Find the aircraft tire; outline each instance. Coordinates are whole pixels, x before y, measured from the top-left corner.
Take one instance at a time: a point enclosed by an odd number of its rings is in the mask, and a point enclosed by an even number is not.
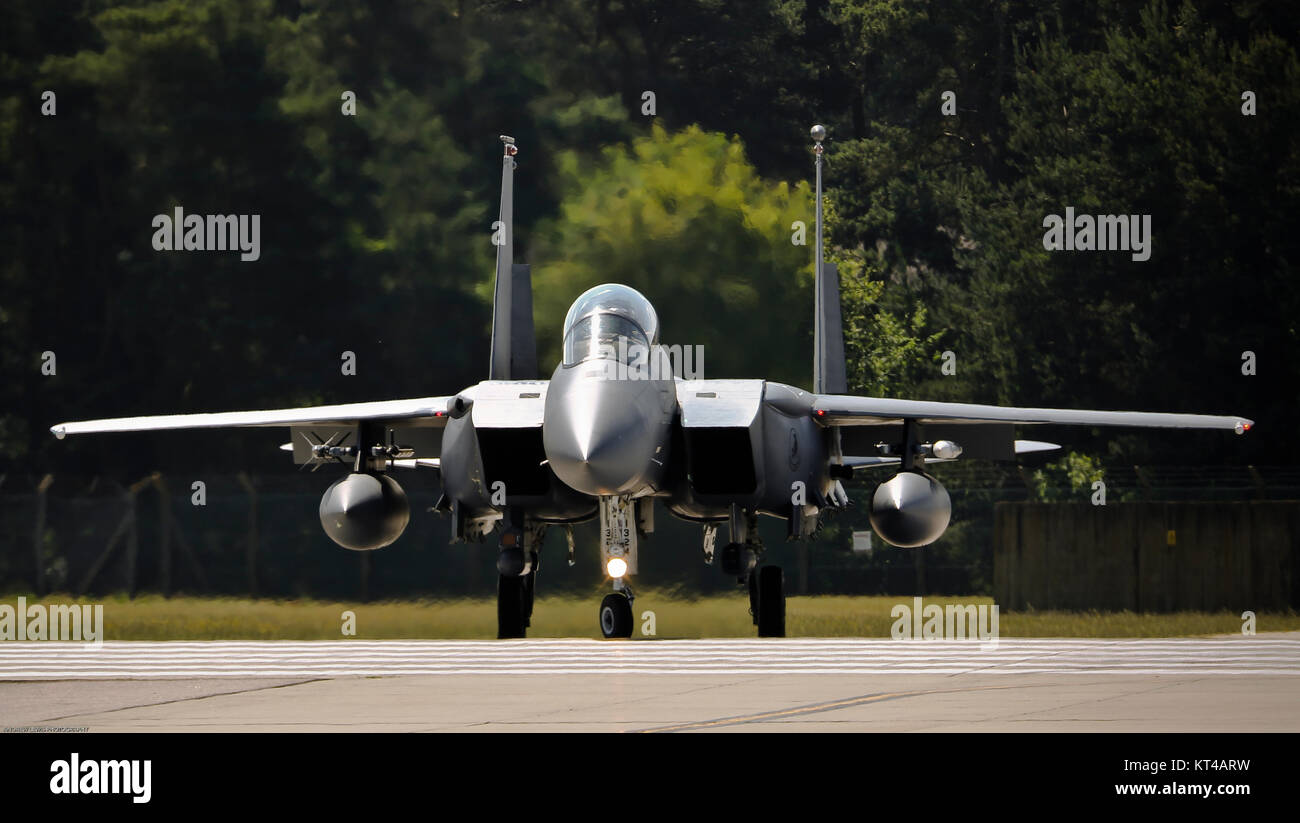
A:
[[[633,622],[631,603],[625,595],[618,593],[614,593],[606,596],[602,601],[600,609],[600,623],[602,634],[605,638],[630,638],[632,634]]]
[[[497,591],[498,631],[498,639],[525,638],[531,610],[531,576],[511,576],[499,575]]]
[[[780,566],[764,566],[759,570],[757,586],[758,594],[758,616],[757,620],[759,637],[786,637],[786,617],[783,572]]]

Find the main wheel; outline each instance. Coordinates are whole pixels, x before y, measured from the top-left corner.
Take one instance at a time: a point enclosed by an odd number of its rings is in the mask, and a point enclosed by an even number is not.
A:
[[[784,637],[786,633],[785,624],[785,599],[783,583],[783,570],[778,566],[765,566],[758,570],[758,616],[757,623],[759,637]]]
[[[633,625],[633,617],[631,603],[625,595],[618,593],[608,594],[603,600],[600,609],[600,624],[602,633],[605,638],[631,638]]]
[[[527,575],[521,578],[523,581],[521,602],[522,600],[523,624],[526,629],[531,626],[531,617],[533,612],[535,588],[537,572],[536,562],[534,561],[533,570]]]
[[[497,596],[498,600],[498,639],[525,638],[531,610],[531,576],[513,576],[499,575],[498,580]]]

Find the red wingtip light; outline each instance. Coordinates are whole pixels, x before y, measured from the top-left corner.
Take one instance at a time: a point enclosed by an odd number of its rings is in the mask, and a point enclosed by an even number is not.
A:
[[[826,412],[823,408],[815,410],[815,415],[819,417],[825,416]]]

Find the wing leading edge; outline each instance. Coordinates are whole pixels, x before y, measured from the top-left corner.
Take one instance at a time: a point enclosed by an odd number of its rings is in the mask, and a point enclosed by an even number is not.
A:
[[[1242,417],[1191,414],[1003,407],[988,405],[834,395],[817,395],[814,399],[814,417],[824,425],[843,426],[891,425],[909,420],[922,423],[954,422],[969,423],[1060,424],[1067,425],[1210,429],[1230,430],[1240,434],[1252,429],[1253,421]]]
[[[265,427],[291,425],[320,425],[346,423],[365,420],[378,421],[411,421],[425,419],[430,426],[442,426],[446,419],[449,396],[431,397],[270,410],[164,415],[103,419],[61,423],[51,427],[51,432],[60,439],[70,434],[108,433],[231,427]]]

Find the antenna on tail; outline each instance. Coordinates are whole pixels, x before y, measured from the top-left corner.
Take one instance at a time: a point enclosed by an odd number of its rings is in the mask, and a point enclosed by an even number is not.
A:
[[[847,392],[847,380],[840,306],[838,269],[834,264],[826,264],[823,259],[823,228],[822,187],[823,141],[827,134],[823,125],[814,125],[810,132],[814,145],[816,175],[815,284],[814,351],[814,369],[813,392],[817,394],[837,394]]]

